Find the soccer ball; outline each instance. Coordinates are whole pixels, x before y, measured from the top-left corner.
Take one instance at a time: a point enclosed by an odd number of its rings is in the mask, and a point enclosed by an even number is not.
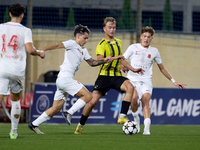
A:
[[[132,121],[128,121],[126,122],[125,122],[122,128],[123,132],[127,135],[133,135],[137,133],[138,129],[136,127],[136,122]]]

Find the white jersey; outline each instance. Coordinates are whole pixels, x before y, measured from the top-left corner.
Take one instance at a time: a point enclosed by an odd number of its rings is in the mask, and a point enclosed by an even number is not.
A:
[[[135,68],[141,68],[145,71],[143,75],[137,73],[131,72],[133,71],[128,71],[127,78],[128,78],[132,81],[145,81],[150,80],[151,82],[152,74],[153,59],[157,64],[161,64],[162,62],[159,51],[156,48],[149,46],[149,48],[146,48],[142,47],[140,43],[136,43],[138,44],[133,44],[129,46],[125,53],[123,54],[126,59],[130,58],[129,59],[129,61],[132,67]]]
[[[65,47],[65,52],[64,61],[62,65],[60,67],[60,71],[58,76],[64,75],[65,77],[66,73],[72,77],[74,77],[75,73],[79,68],[81,63],[84,60],[82,59],[87,60],[91,58],[91,57],[88,52],[86,48],[84,46],[80,46],[80,45],[75,42],[77,41],[71,40],[67,40],[69,41],[64,41],[63,43]]]
[[[25,44],[31,42],[32,44],[32,33],[30,29],[24,26],[19,23],[9,22],[1,24],[0,25],[0,68],[0,73],[6,73],[15,75],[20,76],[24,76],[25,72],[26,62],[26,53]]]

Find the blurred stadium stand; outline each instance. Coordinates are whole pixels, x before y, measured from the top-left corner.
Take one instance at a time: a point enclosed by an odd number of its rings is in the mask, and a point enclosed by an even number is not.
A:
[[[113,16],[117,21],[119,27],[119,21],[123,5],[124,0],[120,0],[116,1],[112,0],[109,1],[105,0],[86,0],[88,1],[80,0],[53,0],[55,1],[47,0],[40,1],[38,0],[33,0],[33,21],[32,27],[35,28],[66,28],[68,17],[70,7],[72,7],[74,12],[74,19],[76,24],[80,24],[87,25],[91,29],[102,29],[102,19],[108,16]],[[169,1],[172,10],[173,20],[173,31],[184,31],[184,11],[186,16],[188,14],[190,15],[185,18],[192,20],[191,27],[191,32],[200,32],[200,13],[199,9],[200,5],[200,0],[150,0],[142,0],[142,26],[150,25],[156,30],[162,30],[163,20],[163,13],[166,1]],[[0,1],[0,22],[2,23],[4,20],[4,15],[6,11],[6,8],[10,6],[10,4],[15,3],[15,0],[11,0],[7,1]],[[132,8],[134,23],[136,20],[137,0],[129,0],[131,3],[131,10]],[[27,21],[27,12],[22,22],[23,25],[26,25]],[[20,3],[27,5],[27,1],[19,0]],[[188,21],[185,22],[187,26]],[[191,17],[190,14],[190,9],[191,11]]]

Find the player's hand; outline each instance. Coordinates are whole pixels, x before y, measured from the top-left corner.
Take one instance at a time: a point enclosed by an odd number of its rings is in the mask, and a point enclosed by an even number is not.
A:
[[[104,62],[107,63],[112,62],[113,61],[112,57],[108,56],[109,57],[104,58]]]
[[[115,57],[112,57],[113,60],[118,59],[126,60],[124,59],[126,58],[122,55],[119,55]]]
[[[43,59],[45,58],[45,52],[42,50],[37,50],[37,52],[38,52],[40,57]]]
[[[182,89],[184,89],[186,85],[187,84],[175,82],[173,84],[178,87]]]
[[[120,69],[125,73],[129,71],[129,69],[122,65],[120,65]]]
[[[143,75],[145,71],[141,68],[136,69],[134,68],[133,72],[139,73],[139,74]]]

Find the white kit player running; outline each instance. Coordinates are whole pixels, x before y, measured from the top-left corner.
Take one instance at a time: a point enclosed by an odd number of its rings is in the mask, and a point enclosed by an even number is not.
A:
[[[74,32],[75,40],[70,40],[59,43],[54,43],[56,44],[49,45],[42,49],[43,51],[61,48],[65,48],[65,52],[64,61],[62,65],[60,67],[60,71],[58,75],[58,77],[56,81],[57,90],[54,96],[54,99],[53,106],[44,112],[35,120],[33,122],[29,124],[29,128],[38,134],[44,134],[44,133],[40,131],[38,126],[42,123],[48,120],[60,111],[64,104],[67,99],[68,95],[69,94],[73,96],[75,95],[79,97],[80,97],[76,102],[67,112],[63,113],[62,114],[66,121],[70,126],[71,122],[71,118],[74,113],[78,110],[85,106],[85,104],[89,102],[92,98],[92,94],[88,91],[84,85],[74,79],[74,76],[80,65],[83,60],[84,59],[89,65],[93,67],[95,66],[102,65],[101,64],[110,62],[115,59],[125,58],[121,55],[120,55],[116,57],[110,57],[110,56],[100,60],[93,60],[84,46],[86,44],[89,37],[90,30],[86,26],[80,25],[76,25],[75,28]]]
[[[141,100],[142,104],[143,111],[144,117],[144,130],[143,134],[146,135],[150,135],[150,127],[151,121],[150,117],[151,113],[150,109],[149,102],[151,98],[153,86],[151,81],[152,75],[153,60],[157,64],[160,70],[166,78],[167,78],[172,81],[174,85],[181,88],[185,88],[185,84],[179,83],[177,83],[166,69],[162,63],[161,57],[159,51],[155,47],[151,47],[150,44],[153,38],[154,32],[155,32],[153,28],[147,26],[142,29],[140,39],[141,37],[141,43],[134,44],[130,45],[124,54],[125,59],[129,59],[129,61],[132,67],[137,68],[141,68],[145,71],[143,75],[138,74],[127,70],[125,67],[121,66],[122,71],[128,71],[127,77],[128,77],[132,84],[134,85],[135,89],[131,106],[133,113],[134,121],[138,122],[137,123],[138,133],[140,130],[140,119],[138,115],[137,108],[138,110],[138,100]]]
[[[9,14],[11,18],[11,21],[6,23],[0,24],[0,38],[1,36],[0,45],[0,98],[0,102],[2,102],[3,96],[11,94],[11,102],[12,106],[11,111],[11,124],[10,139],[16,139],[18,135],[17,130],[21,112],[20,99],[21,92],[23,89],[24,83],[24,79],[26,63],[26,50],[32,55],[37,55],[44,59],[44,52],[37,51],[33,46],[32,33],[30,29],[20,24],[23,18],[25,10],[24,6],[18,3],[11,5]]]

